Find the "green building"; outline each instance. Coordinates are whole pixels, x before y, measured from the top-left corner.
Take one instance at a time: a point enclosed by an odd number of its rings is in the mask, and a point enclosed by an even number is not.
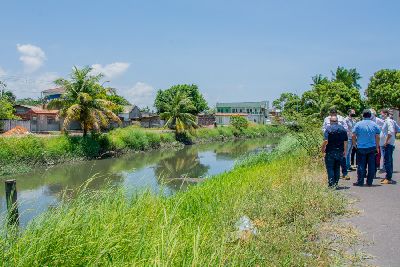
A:
[[[258,102],[244,102],[222,103],[216,103],[216,113],[215,115],[216,119],[216,123],[220,125],[229,125],[231,116],[243,116],[247,118],[251,122],[261,124],[265,124],[268,122],[268,118],[269,102],[267,101],[262,101]]]

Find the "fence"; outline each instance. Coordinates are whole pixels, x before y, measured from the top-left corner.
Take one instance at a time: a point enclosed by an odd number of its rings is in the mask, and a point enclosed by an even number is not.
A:
[[[5,132],[17,126],[20,126],[25,128],[29,131],[31,131],[31,124],[30,120],[4,120],[0,119],[0,132]]]

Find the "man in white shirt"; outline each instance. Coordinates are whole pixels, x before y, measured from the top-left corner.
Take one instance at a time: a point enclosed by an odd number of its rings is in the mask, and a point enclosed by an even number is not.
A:
[[[347,170],[351,171],[355,170],[351,167],[351,152],[353,147],[352,142],[352,130],[355,124],[354,116],[355,118],[356,116],[356,114],[354,109],[350,109],[347,116],[344,121],[346,123],[347,127],[348,142],[347,145],[346,162],[346,166]]]
[[[381,111],[381,114],[384,119],[384,124],[383,124],[380,136],[380,145],[383,150],[384,160],[384,166],[386,173],[386,177],[381,182],[381,184],[392,184],[393,164],[393,154],[395,142],[395,136],[396,134],[394,121],[389,117],[389,112],[386,108]]]
[[[376,154],[377,160],[377,170],[380,169],[380,172],[384,172],[385,171],[384,168],[385,165],[384,160],[384,151],[382,147],[380,147],[380,149],[378,153]],[[372,115],[371,120],[375,122],[381,130],[384,124],[384,120],[378,117],[376,112],[374,109],[370,109]],[[382,168],[380,168],[381,166],[380,164],[382,158]]]
[[[336,116],[338,121],[338,124],[343,126],[344,127],[346,131],[348,131],[348,127],[345,122],[345,118],[342,116],[337,114],[337,112],[336,108],[331,108],[329,113],[330,115],[325,118],[323,123],[322,130],[323,134],[326,130],[326,129],[330,124],[330,120],[331,116]]]
[[[338,124],[341,125],[348,133],[348,127],[346,123],[345,122],[345,118],[340,115],[337,114],[337,112],[336,108],[331,108],[329,113],[330,115],[325,118],[322,127],[322,131],[325,135],[325,132],[328,126],[330,126],[330,121],[331,117],[337,117]],[[343,156],[341,163],[342,175],[342,179],[346,180],[350,180],[350,178],[348,175],[348,170],[346,162],[346,156]]]

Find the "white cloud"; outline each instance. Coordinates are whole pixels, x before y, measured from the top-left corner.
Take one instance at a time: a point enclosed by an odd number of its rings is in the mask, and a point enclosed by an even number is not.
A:
[[[106,65],[96,64],[91,65],[93,69],[92,74],[97,74],[101,73],[107,78],[113,78],[118,76],[122,74],[129,68],[130,64],[131,63],[120,62],[117,62]]]
[[[55,79],[61,77],[56,73],[48,72],[37,75],[28,77],[22,76],[13,76],[10,78],[5,80],[8,89],[12,91],[18,98],[27,98],[25,97],[37,98],[41,96],[41,91],[51,88],[57,87],[53,83]]]
[[[0,69],[0,78],[1,80],[1,76],[5,76],[7,73],[1,66]]]
[[[150,85],[143,82],[137,82],[133,87],[127,90],[120,90],[119,93],[125,97],[130,102],[140,107],[144,107],[148,106],[151,107],[153,106],[156,93],[155,89]]]
[[[25,70],[28,72],[33,72],[40,68],[43,64],[43,62],[46,60],[46,56],[44,52],[40,47],[29,44],[22,44],[24,45],[17,44],[17,49],[21,55],[19,59],[24,65]]]

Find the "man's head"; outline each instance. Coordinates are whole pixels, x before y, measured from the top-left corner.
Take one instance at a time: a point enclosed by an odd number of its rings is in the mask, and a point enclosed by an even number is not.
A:
[[[356,113],[354,109],[350,109],[348,112],[349,117],[356,117]]]
[[[372,115],[371,110],[369,109],[365,109],[363,112],[363,118],[370,119]]]
[[[381,112],[381,114],[383,117],[385,119],[389,117],[389,110],[387,109],[382,109]]]
[[[337,109],[333,107],[334,108],[331,108],[329,112],[330,116],[337,116]]]
[[[338,123],[338,119],[337,116],[333,115],[334,116],[330,116],[330,123],[331,125],[336,124]]]

